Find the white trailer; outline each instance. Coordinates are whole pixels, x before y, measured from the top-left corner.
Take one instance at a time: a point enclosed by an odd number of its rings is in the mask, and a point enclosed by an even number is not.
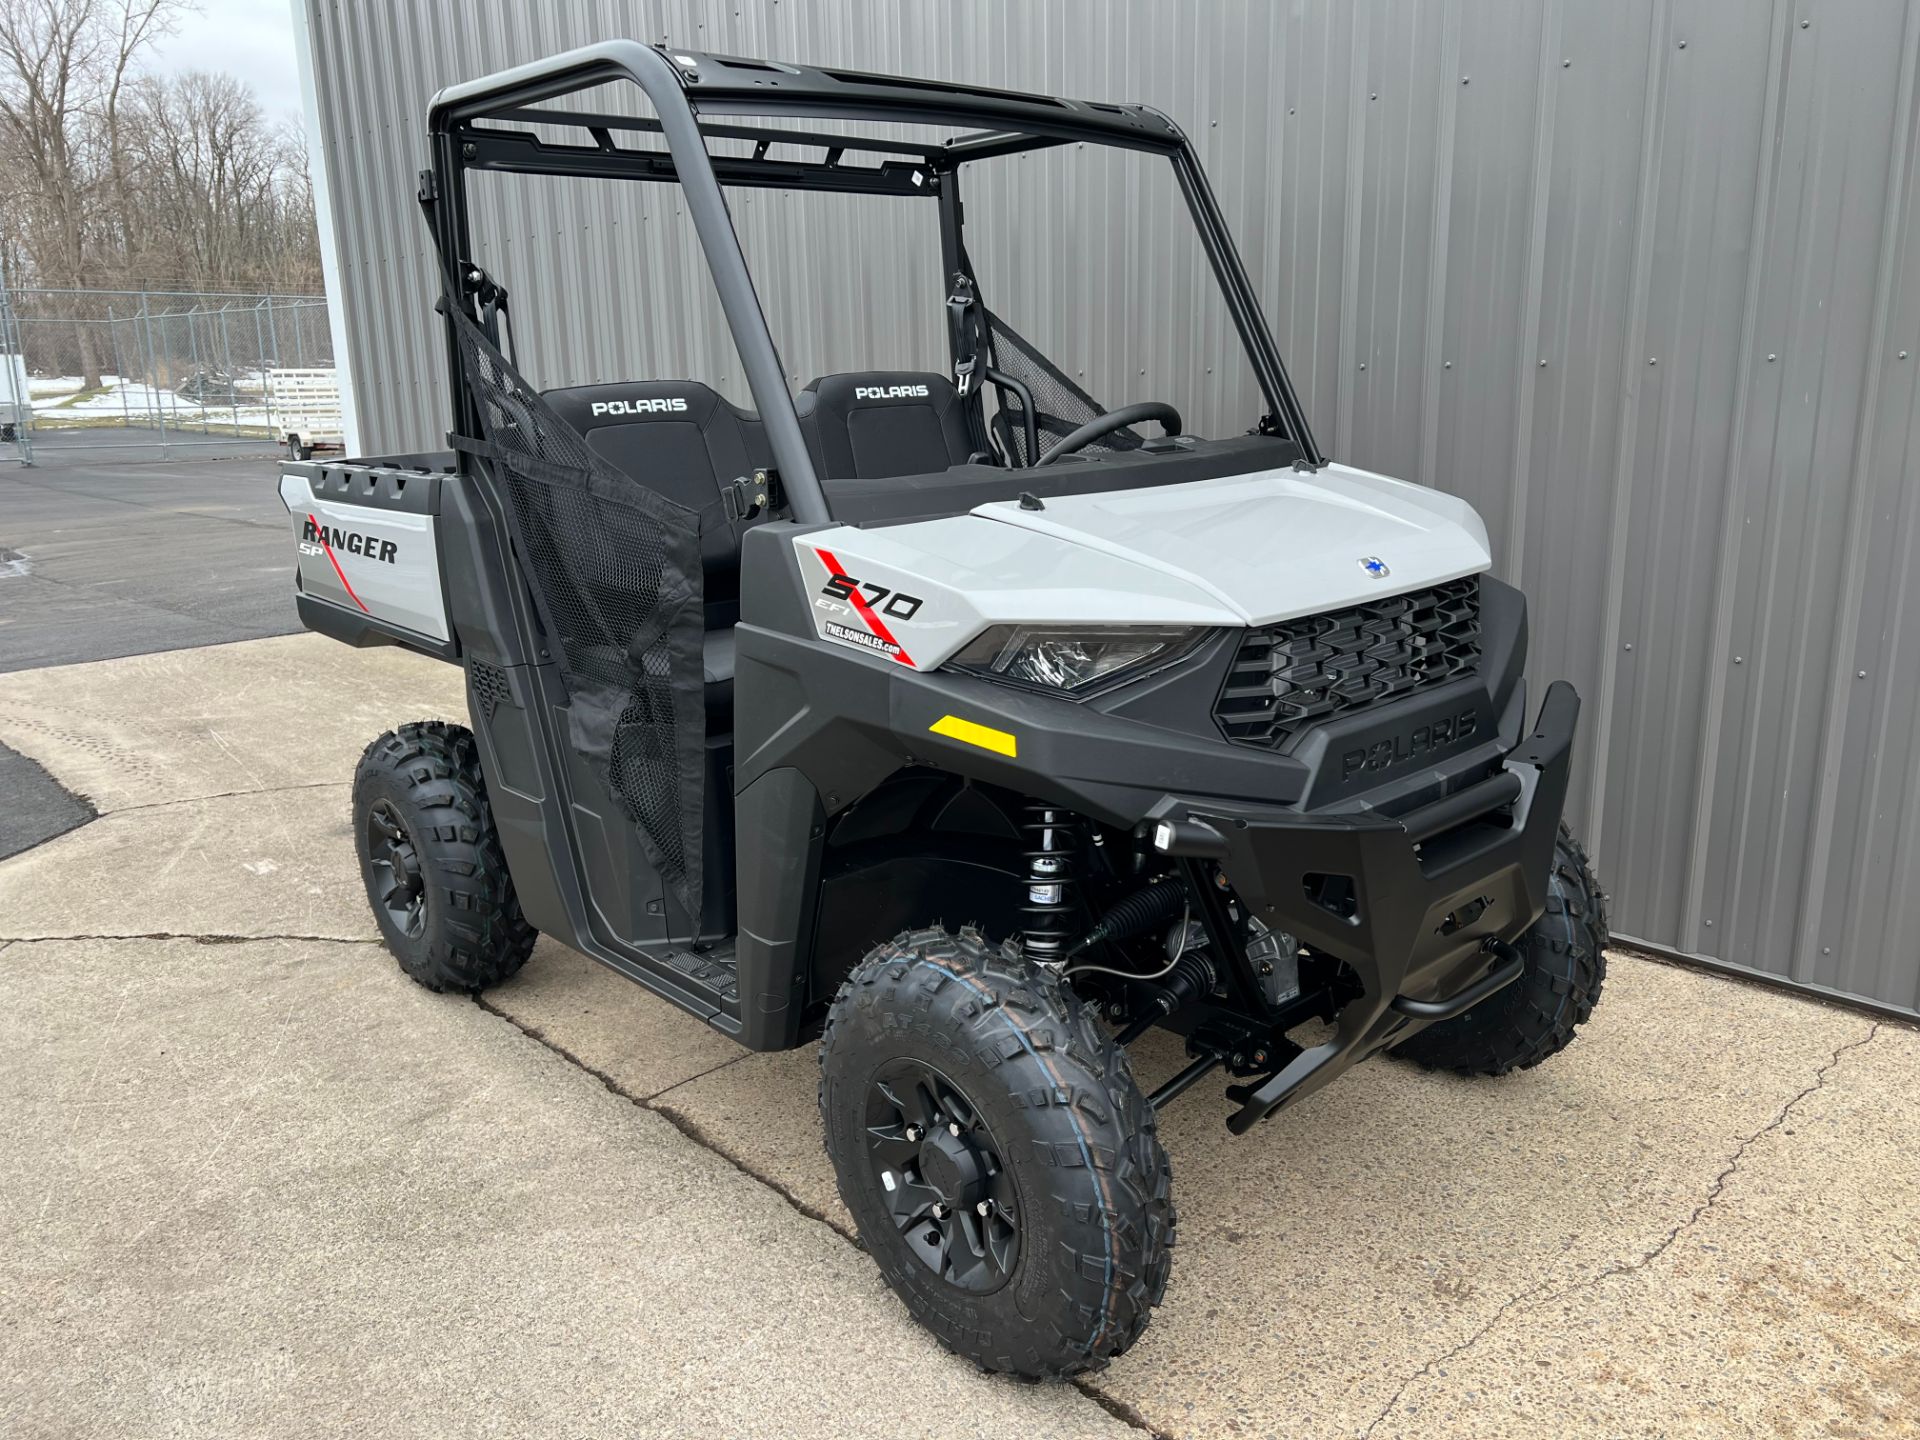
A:
[[[273,426],[285,440],[291,459],[308,459],[316,447],[338,448],[344,445],[344,423],[337,371],[333,368],[275,369],[269,372],[269,403]]]
[[[0,442],[13,442],[19,431],[31,417],[31,410],[26,369],[23,356],[16,354],[0,353]]]

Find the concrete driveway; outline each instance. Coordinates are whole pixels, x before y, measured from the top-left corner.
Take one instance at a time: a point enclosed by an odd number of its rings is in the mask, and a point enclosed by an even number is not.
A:
[[[1218,1091],[1202,1085],[1166,1114],[1182,1235],[1166,1302],[1137,1350],[1082,1387],[1017,1387],[949,1359],[910,1323],[855,1246],[818,1142],[812,1051],[753,1056],[547,941],[519,979],[477,1004],[412,987],[376,943],[350,852],[347,780],[363,743],[399,719],[463,713],[456,670],[297,636],[0,675],[0,738],[92,802],[100,817],[0,865],[0,1103],[8,1120],[0,1186],[0,1407],[9,1434],[661,1434],[1349,1436],[1889,1436],[1920,1432],[1920,1036],[1906,1026],[1619,954],[1592,1026],[1555,1064],[1499,1082],[1466,1082],[1376,1061],[1244,1140],[1227,1136]],[[1153,1084],[1180,1059],[1162,1045],[1140,1067]]]

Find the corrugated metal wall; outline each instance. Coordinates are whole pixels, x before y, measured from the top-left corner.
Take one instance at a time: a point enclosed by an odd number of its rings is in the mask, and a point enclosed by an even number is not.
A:
[[[1920,0],[1366,0],[1281,3],[766,0],[635,5],[608,0],[308,0],[363,441],[374,448],[428,445],[445,425],[428,256],[412,201],[426,99],[438,85],[607,35],[1159,105],[1195,135],[1324,446],[1337,458],[1459,492],[1488,518],[1501,566],[1532,598],[1534,674],[1571,676],[1588,700],[1574,810],[1599,852],[1621,932],[1661,946],[1907,1009],[1920,1005],[1920,226],[1914,207]],[[487,179],[484,261],[514,289],[531,370],[546,383],[689,372],[743,390],[670,190]],[[931,212],[884,201],[737,195],[736,215],[792,372],[931,362],[940,354]],[[1102,218],[1148,247],[1126,302],[1066,280],[1058,294],[1028,279],[1054,222],[972,238],[991,301],[1099,375],[1119,353],[1159,355],[1164,372],[1113,390],[1129,399],[1181,389],[1203,429],[1249,412],[1226,332],[1194,308],[1205,291],[1164,207],[1113,190],[1097,171],[1049,174],[1058,218]],[[968,193],[994,211],[1000,180]]]

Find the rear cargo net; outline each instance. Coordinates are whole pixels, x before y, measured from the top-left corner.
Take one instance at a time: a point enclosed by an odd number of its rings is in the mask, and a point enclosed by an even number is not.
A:
[[[1066,376],[1040,349],[989,310],[987,317],[994,368],[1026,385],[1032,393],[1040,453],[1045,453],[1070,433],[1108,410]],[[1021,466],[1031,466],[1040,456],[1028,454],[1022,401],[1017,392],[1004,387],[997,392],[1009,427],[1002,435]],[[1145,442],[1137,432],[1122,427],[1084,446],[1082,453],[1096,455],[1137,449]]]
[[[464,446],[490,462],[510,501],[514,547],[531,585],[543,625],[559,641],[561,670],[568,690],[570,739],[638,828],[644,851],[686,912],[688,933],[696,932],[701,911],[701,838],[705,749],[702,650],[704,624],[698,516],[628,478],[594,455],[581,435],[563,422],[469,316],[454,309],[464,370],[481,422],[485,443]]]

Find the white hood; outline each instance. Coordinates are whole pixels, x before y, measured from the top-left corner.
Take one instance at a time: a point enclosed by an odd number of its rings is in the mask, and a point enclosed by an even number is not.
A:
[[[1185,581],[1251,625],[1264,625],[1448,581],[1489,568],[1490,554],[1484,523],[1466,502],[1420,486],[1335,464],[1313,473],[1278,470],[1171,486],[1048,498],[1042,510],[1027,510],[1012,502],[978,506],[977,515],[1068,541]]]
[[[881,662],[932,669],[992,624],[1264,625],[1425,587],[1485,570],[1490,560],[1484,524],[1465,502],[1418,486],[1337,465],[1313,474],[1277,470],[1168,486],[1046,499],[1037,511],[997,501],[960,516],[866,529],[835,527],[794,537],[820,637],[864,650]]]

